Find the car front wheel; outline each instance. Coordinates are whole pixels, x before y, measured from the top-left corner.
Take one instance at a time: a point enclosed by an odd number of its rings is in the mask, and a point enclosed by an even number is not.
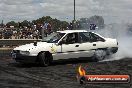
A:
[[[47,57],[46,52],[41,52],[39,55],[39,61],[40,65],[45,66],[49,66],[51,60],[50,59],[49,57],[48,59],[48,55]]]

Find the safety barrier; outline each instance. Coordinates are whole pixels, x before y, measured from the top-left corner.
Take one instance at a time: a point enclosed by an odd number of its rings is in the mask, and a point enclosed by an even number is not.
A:
[[[0,48],[0,57],[7,57],[11,56],[11,51],[14,49],[12,48]]]
[[[36,41],[37,42],[42,40],[40,39],[0,39],[0,57],[9,56],[10,56],[10,54],[14,47],[21,45],[32,43]]]

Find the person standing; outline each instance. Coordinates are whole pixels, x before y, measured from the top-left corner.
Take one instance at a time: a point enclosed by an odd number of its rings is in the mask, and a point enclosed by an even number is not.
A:
[[[73,23],[70,23],[68,28],[70,29],[68,30],[73,30]]]

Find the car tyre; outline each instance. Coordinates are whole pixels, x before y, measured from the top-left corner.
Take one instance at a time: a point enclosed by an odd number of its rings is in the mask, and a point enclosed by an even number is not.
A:
[[[51,61],[49,57],[48,59],[48,55],[47,57],[46,52],[41,52],[39,55],[39,62],[41,66],[49,66]]]
[[[93,57],[93,60],[97,62],[100,61],[104,60],[106,56],[106,51],[104,50],[95,50]]]

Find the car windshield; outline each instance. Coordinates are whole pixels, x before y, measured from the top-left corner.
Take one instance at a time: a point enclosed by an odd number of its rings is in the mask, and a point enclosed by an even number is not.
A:
[[[66,34],[64,33],[54,32],[56,33],[52,33],[43,39],[42,42],[55,43],[56,43]]]

